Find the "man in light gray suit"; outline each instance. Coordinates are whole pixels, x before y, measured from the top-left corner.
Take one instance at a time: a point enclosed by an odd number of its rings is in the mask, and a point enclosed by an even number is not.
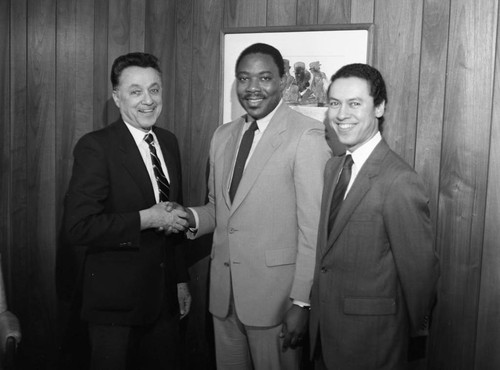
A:
[[[283,59],[279,51],[267,44],[253,44],[243,51],[236,62],[236,87],[239,100],[247,114],[218,128],[213,137],[210,150],[209,203],[191,210],[189,221],[191,227],[196,227],[196,237],[214,231],[210,279],[210,312],[214,316],[217,369],[299,369],[301,349],[297,347],[306,331],[309,312],[310,289],[312,284],[323,179],[324,166],[330,154],[325,138],[323,124],[291,109],[281,99],[286,80]]]

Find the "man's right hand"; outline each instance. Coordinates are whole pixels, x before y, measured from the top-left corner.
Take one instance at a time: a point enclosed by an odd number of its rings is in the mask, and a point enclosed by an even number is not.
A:
[[[190,209],[183,206],[175,202],[167,202],[167,211],[173,211],[171,212],[180,211],[182,215],[183,214],[186,214],[187,227],[185,228],[194,228],[196,227],[196,223],[195,218],[192,211]],[[170,230],[166,229],[167,233]],[[182,217],[184,216],[179,216]]]
[[[188,218],[188,213],[183,209],[185,208],[176,204],[175,202],[173,206],[170,202],[161,202],[147,209],[140,211],[141,230],[152,228],[154,228],[167,233],[177,233],[185,231],[189,225],[187,218]]]

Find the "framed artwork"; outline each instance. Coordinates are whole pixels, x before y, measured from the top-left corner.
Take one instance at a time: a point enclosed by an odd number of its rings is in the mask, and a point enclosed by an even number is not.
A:
[[[245,48],[255,43],[267,43],[277,48],[285,60],[285,71],[287,75],[287,84],[283,93],[283,99],[290,107],[319,120],[323,121],[327,109],[326,104],[326,92],[331,77],[341,66],[352,63],[371,63],[373,32],[373,24],[348,24],[344,25],[332,25],[293,27],[279,27],[223,29],[221,33],[221,88],[222,86],[220,117],[221,123],[227,123],[246,113],[238,102],[235,86],[235,64],[238,57]]]

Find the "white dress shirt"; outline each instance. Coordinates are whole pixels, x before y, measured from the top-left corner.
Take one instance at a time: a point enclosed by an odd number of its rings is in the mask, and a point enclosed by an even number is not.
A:
[[[348,150],[346,151],[346,155],[350,154],[353,160],[353,164],[351,170],[351,177],[347,188],[344,196],[344,200],[350,190],[354,181],[362,167],[375,148],[382,139],[380,132],[378,131],[373,137],[353,152],[351,152]]]
[[[152,134],[154,140],[154,144],[156,149],[157,155],[161,163],[161,166],[166,178],[170,183],[170,180],[167,167],[157,138],[153,131],[145,132],[125,122],[126,125],[134,139],[146,167],[153,187],[156,200],[157,204],[159,201],[159,190],[157,181],[154,173],[149,144],[145,142],[144,138],[148,133]]]

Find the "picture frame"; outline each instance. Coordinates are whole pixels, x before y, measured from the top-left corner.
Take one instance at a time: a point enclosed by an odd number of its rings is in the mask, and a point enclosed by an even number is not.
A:
[[[255,43],[267,43],[277,48],[282,54],[285,61],[285,72],[289,72],[288,82],[283,93],[283,100],[292,108],[310,117],[323,121],[326,113],[326,91],[331,77],[341,66],[352,63],[371,63],[373,46],[373,23],[361,24],[307,26],[263,27],[235,28],[221,29],[221,85],[222,91],[220,101],[220,123],[227,123],[245,114],[237,98],[235,84],[235,66],[237,58],[245,48]]]

